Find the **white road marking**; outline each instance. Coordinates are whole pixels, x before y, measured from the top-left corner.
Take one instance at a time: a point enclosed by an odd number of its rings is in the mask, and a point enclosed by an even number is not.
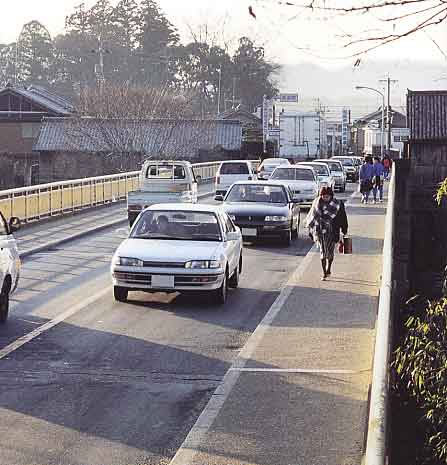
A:
[[[266,373],[294,373],[301,374],[299,373],[320,374],[357,374],[366,371],[372,371],[370,370],[358,370],[358,371],[343,369],[314,369],[292,368],[247,368],[243,367],[241,368],[237,367],[233,367],[229,370],[241,372]]]
[[[106,295],[106,294],[110,293],[110,288],[108,287],[101,291],[82,301],[78,304],[70,308],[53,319],[44,324],[33,331],[17,339],[0,350],[0,359],[2,359],[27,343],[31,341],[46,331],[52,328],[75,314],[81,310],[87,307]]]
[[[217,417],[221,409],[231,392],[247,362],[256,349],[275,318],[290,295],[294,287],[293,283],[299,280],[306,270],[313,258],[316,249],[314,245],[291,276],[279,295],[263,319],[249,339],[232,365],[225,375],[221,383],[215,391],[201,415],[199,417],[175,455],[169,465],[190,465],[200,449],[200,446],[206,434]]]

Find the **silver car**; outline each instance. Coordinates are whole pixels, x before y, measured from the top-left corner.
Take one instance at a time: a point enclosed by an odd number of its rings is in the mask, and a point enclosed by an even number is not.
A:
[[[8,223],[0,211],[0,300],[0,323],[5,323],[8,317],[9,311],[9,299],[11,294],[16,290],[20,274],[21,262],[16,241],[12,233],[19,229],[20,225],[20,220],[14,216]]]

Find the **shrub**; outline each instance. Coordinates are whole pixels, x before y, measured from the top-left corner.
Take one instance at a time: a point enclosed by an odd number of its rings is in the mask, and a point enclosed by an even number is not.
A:
[[[424,312],[420,315],[413,315],[408,318],[405,324],[406,332],[399,347],[395,350],[392,366],[397,384],[397,389],[401,392],[405,391],[411,400],[422,414],[422,420],[426,426],[426,446],[433,451],[434,456],[443,463],[447,463],[447,297],[434,302],[429,302]]]

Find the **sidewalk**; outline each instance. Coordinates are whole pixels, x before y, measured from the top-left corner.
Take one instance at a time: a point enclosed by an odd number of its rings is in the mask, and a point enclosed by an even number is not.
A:
[[[275,465],[360,465],[365,448],[368,408],[368,393],[371,379],[376,317],[382,260],[382,252],[386,204],[361,206],[357,197],[347,208],[350,234],[353,238],[354,255],[336,255],[332,275],[327,282],[321,282],[321,266],[318,252],[313,248],[297,270],[280,296],[244,348],[170,465],[236,465],[240,464]]]
[[[27,224],[14,235],[17,241],[21,257],[23,258],[49,248],[58,246],[66,242],[80,238],[88,234],[115,226],[127,225],[127,218],[126,203],[122,201],[98,207],[85,210],[72,214],[45,219],[41,222]],[[213,184],[204,184],[199,187],[199,200],[208,197],[213,189]]]

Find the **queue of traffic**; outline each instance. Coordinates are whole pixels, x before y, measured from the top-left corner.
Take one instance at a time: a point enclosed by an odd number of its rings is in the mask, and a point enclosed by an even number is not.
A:
[[[323,186],[344,192],[348,181],[357,181],[361,159],[354,157],[334,157],[330,159],[320,159],[292,164],[286,159],[277,158],[264,160],[257,170],[250,160],[229,160],[221,163],[215,178],[215,205],[198,204],[198,184],[191,164],[186,161],[148,161],[143,164],[140,177],[140,189],[128,194],[128,217],[131,228],[129,235],[118,248],[112,259],[111,272],[115,299],[122,302],[127,300],[129,291],[157,292],[162,291],[210,291],[218,303],[225,303],[228,287],[237,288],[243,267],[243,242],[274,237],[287,247],[298,237],[301,209],[310,206]],[[4,323],[8,318],[10,296],[17,287],[20,274],[20,257],[13,234],[20,226],[19,218],[11,218],[8,223],[0,211],[0,323]]]

